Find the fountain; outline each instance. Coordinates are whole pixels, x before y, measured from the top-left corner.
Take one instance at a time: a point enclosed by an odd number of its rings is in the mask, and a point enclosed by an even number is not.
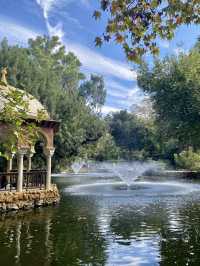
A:
[[[150,197],[155,199],[159,197],[167,197],[170,195],[175,196],[182,195],[194,192],[200,189],[200,185],[189,184],[185,182],[181,181],[173,180],[164,180],[161,176],[161,180],[159,177],[153,181],[147,177],[145,178],[144,176],[146,172],[154,172],[159,171],[163,166],[162,164],[155,162],[143,162],[145,163],[137,162],[120,162],[118,163],[108,163],[96,164],[97,171],[88,172],[84,173],[83,177],[79,183],[80,184],[75,184],[66,188],[65,191],[71,194],[101,196],[119,198],[123,197],[140,198],[141,196],[142,200]],[[79,163],[74,164],[76,173],[80,171],[82,163],[78,162]],[[142,176],[144,177],[142,179],[138,178]]]
[[[82,160],[78,160],[74,162],[73,162],[71,166],[72,169],[75,174],[78,174],[85,163],[86,162]]]
[[[159,163],[151,161],[152,162],[147,162],[143,163],[135,161],[136,162],[128,163],[124,162],[120,163],[114,163],[110,165],[111,164],[104,164],[104,166],[106,169],[111,171],[117,176],[126,184],[129,189],[133,183],[141,176],[146,172],[149,171],[147,172],[151,171],[151,172],[160,170],[160,169],[164,166]]]

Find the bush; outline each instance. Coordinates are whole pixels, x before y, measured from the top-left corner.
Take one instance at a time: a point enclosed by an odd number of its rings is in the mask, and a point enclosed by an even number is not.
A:
[[[190,170],[199,171],[200,171],[200,151],[194,152],[192,148],[187,149],[189,150],[185,150],[180,153],[181,154],[176,154],[174,155],[176,164],[178,167]]]
[[[113,160],[118,159],[120,156],[120,151],[119,147],[117,147],[113,138],[109,133],[107,133],[101,137],[98,141],[96,147],[94,158],[97,160],[101,161],[106,160]]]

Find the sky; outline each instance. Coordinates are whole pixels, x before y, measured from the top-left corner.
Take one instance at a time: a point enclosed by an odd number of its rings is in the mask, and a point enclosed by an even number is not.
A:
[[[142,92],[137,85],[137,71],[135,65],[128,63],[120,46],[113,43],[106,44],[99,48],[95,47],[94,40],[97,35],[101,35],[105,27],[107,19],[106,13],[102,18],[100,22],[96,22],[92,16],[95,9],[99,7],[99,0],[0,0],[1,11],[0,14],[0,40],[6,36],[10,44],[26,45],[29,38],[33,38],[39,35],[58,35],[68,51],[73,51],[82,63],[82,70],[88,78],[92,74],[103,75],[107,92],[106,104],[103,108],[103,113],[107,113],[111,111],[117,111],[121,109],[129,109],[132,105],[139,104],[142,100],[144,96]],[[158,42],[161,49],[161,57],[171,54],[177,55],[181,52],[187,53],[194,44],[198,36],[200,36],[200,27],[194,26],[183,26],[176,31],[175,38],[170,42],[162,40]],[[147,55],[146,60],[151,64],[152,58]]]

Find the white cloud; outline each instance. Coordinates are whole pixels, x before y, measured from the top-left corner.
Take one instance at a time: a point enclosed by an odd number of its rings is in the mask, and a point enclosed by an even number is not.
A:
[[[123,94],[128,91],[132,89],[132,85],[131,87],[122,85],[121,83],[114,81],[116,80],[111,79],[107,79],[105,80],[108,87],[113,89],[116,90],[117,90],[123,93]]]
[[[174,52],[178,57],[178,55],[183,53],[187,53],[189,51],[184,50],[182,47],[177,47],[173,50]]]
[[[56,35],[62,40],[64,33],[62,23],[59,23],[54,26],[51,25],[49,21],[49,13],[53,8],[57,4],[62,2],[58,0],[36,0],[37,4],[41,7],[46,24],[49,35],[52,36]]]
[[[91,49],[88,48],[82,45],[75,43],[73,43],[69,41],[65,43],[68,50],[74,52],[78,57],[85,68],[97,73],[104,75],[112,76],[116,77],[120,79],[132,81],[137,79],[137,75],[136,71],[131,71],[129,65],[113,59],[111,59],[91,50]]]
[[[161,47],[168,49],[170,45],[169,41],[163,40],[162,39],[159,43]]]
[[[118,90],[111,89],[107,86],[106,85],[107,91],[107,96],[118,97],[116,98],[121,98],[124,99],[122,98],[127,97],[123,95],[125,94],[122,92],[116,91]]]
[[[131,71],[128,65],[116,60],[111,59],[107,57],[101,55],[82,45],[68,41],[65,44],[68,50],[74,52],[78,57],[86,69],[99,74],[115,76],[115,77],[126,80],[134,80],[137,78],[137,74],[135,71]],[[44,17],[50,36],[55,35],[59,36],[60,40],[63,41],[64,33],[63,28],[61,23],[59,23],[55,26],[52,26],[49,21],[49,13],[56,4],[61,3],[61,1],[57,0],[36,0],[43,10]],[[85,4],[89,1],[82,0]]]
[[[126,101],[126,105],[132,105],[133,103],[137,103],[142,100],[144,96],[142,91],[137,85],[133,86],[124,86],[117,82],[113,80],[105,80],[107,92],[107,95],[112,97],[120,98],[115,100],[121,101]]]
[[[136,86],[131,90],[129,91],[127,97],[129,101],[132,101],[137,99],[138,100],[144,97],[142,90],[137,86]]]
[[[101,111],[103,111],[101,112],[105,115],[111,112],[117,112],[121,110],[122,110],[122,109],[114,107],[108,106],[103,106]]]
[[[61,41],[63,40],[64,34],[63,27],[61,22],[59,23],[54,26],[51,25],[47,19],[46,23],[47,29],[50,36],[58,36]]]
[[[4,17],[0,17],[0,36],[3,37],[7,37],[11,42],[13,41],[19,43],[20,40],[23,43],[27,43],[27,39],[31,38],[35,38],[36,36],[40,34],[40,33],[27,28],[21,25],[14,23],[16,22],[9,21]]]
[[[37,4],[42,8],[44,17],[46,19],[48,19],[48,16],[50,11],[53,7],[59,0],[36,0]]]

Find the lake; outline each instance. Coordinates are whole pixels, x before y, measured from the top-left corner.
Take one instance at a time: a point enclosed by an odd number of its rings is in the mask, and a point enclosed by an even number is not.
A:
[[[44,208],[21,212],[2,215],[0,219],[0,265],[5,266],[19,265],[24,266],[46,266],[50,265],[75,266],[83,265],[94,266],[102,265],[113,266],[121,265],[125,266],[148,265],[200,265],[200,186],[198,182],[170,180],[160,180],[152,181],[142,179],[128,187],[120,180],[116,173],[112,173],[107,169],[97,168],[82,174],[63,174],[57,175],[53,178],[61,190],[61,203],[57,206]]]

